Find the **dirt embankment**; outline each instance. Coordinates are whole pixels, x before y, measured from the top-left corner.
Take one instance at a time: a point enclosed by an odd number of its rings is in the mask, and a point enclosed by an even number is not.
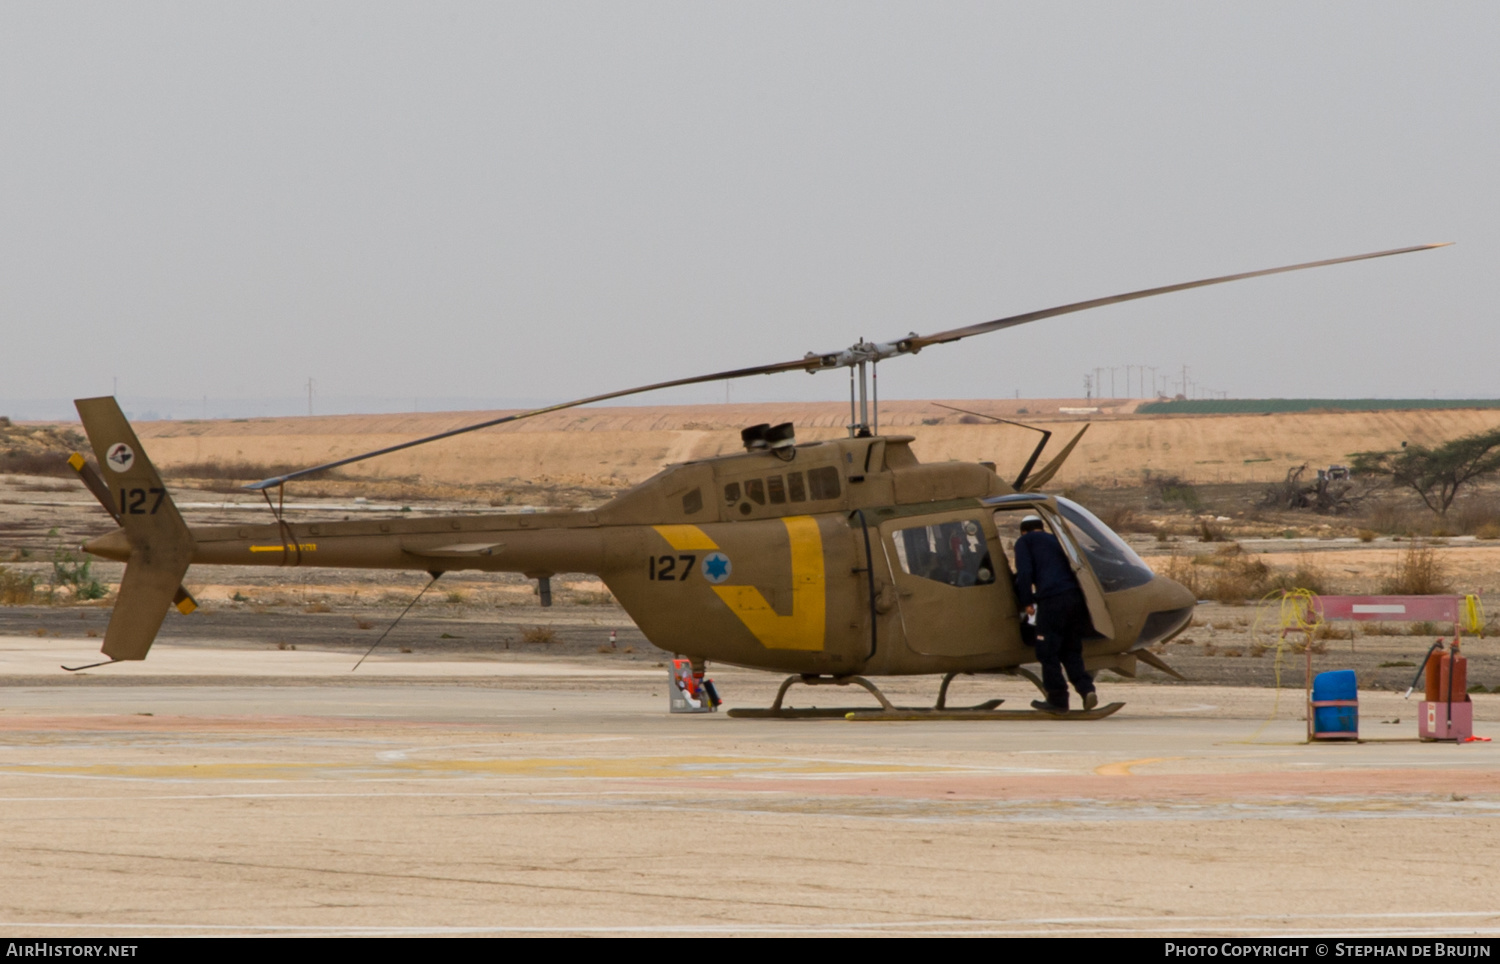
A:
[[[8,418],[0,416],[0,472],[24,475],[44,475],[71,474],[66,462],[68,455],[86,445],[86,441],[78,431],[66,425],[38,424],[15,424]]]
[[[1090,431],[1058,478],[1058,485],[1137,484],[1145,471],[1198,483],[1276,481],[1289,467],[1306,462],[1313,466],[1345,462],[1353,452],[1392,448],[1404,441],[1430,443],[1500,426],[1500,410],[1328,412],[1263,415],[1135,415],[1133,403],[1106,404],[1099,414],[1063,414],[1059,409],[1084,407],[1082,400],[950,401],[955,406],[1008,418],[1018,418],[1054,432],[1052,452],[1088,421]],[[352,478],[417,479],[433,484],[474,485],[514,478],[604,487],[637,483],[670,463],[734,452],[739,448],[738,429],[759,422],[794,421],[802,441],[843,436],[849,408],[837,403],[590,408],[551,414],[390,455],[344,470]],[[497,412],[450,413],[152,422],[135,426],[154,460],[165,469],[195,463],[228,462],[275,465],[312,465],[498,416]],[[915,435],[915,450],[923,460],[993,460],[1006,475],[1024,463],[1037,436],[1025,430],[947,411],[933,402],[883,402],[881,431]]]

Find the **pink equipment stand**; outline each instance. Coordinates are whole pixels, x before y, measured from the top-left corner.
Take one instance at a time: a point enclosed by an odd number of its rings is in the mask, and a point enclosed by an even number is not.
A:
[[[1464,742],[1473,736],[1473,702],[1466,701],[1453,703],[1421,701],[1419,705],[1419,738],[1424,741],[1443,741]]]

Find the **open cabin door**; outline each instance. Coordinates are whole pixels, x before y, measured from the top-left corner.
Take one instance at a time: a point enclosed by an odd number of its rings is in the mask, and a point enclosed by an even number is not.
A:
[[[977,508],[901,518],[881,523],[880,538],[897,592],[898,607],[906,641],[912,650],[926,655],[969,656],[997,652],[1014,639],[1017,616],[1013,591],[1001,582],[1010,575],[988,511]]]
[[[1102,586],[1067,522],[1060,513],[1054,501],[1050,497],[1029,495],[1004,496],[987,502],[996,509],[995,524],[998,529],[1017,530],[1021,519],[1026,512],[1034,512],[1042,518],[1047,528],[1058,540],[1069,560],[1084,596],[1094,630],[1103,637],[1113,638],[1115,629]]]

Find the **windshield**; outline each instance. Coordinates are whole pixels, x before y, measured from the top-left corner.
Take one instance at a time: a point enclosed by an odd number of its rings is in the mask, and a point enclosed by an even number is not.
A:
[[[1116,534],[1085,508],[1065,498],[1056,497],[1055,501],[1074,539],[1085,554],[1104,591],[1108,593],[1136,587],[1149,583],[1155,575],[1139,556]]]

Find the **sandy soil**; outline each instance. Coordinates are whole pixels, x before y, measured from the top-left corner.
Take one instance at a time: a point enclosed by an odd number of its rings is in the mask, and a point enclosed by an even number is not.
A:
[[[1030,422],[1056,432],[1054,447],[1091,420],[1090,432],[1057,480],[1062,485],[1139,480],[1144,470],[1199,482],[1275,481],[1283,478],[1288,467],[1306,462],[1314,467],[1347,461],[1351,452],[1392,448],[1404,440],[1426,443],[1497,427],[1500,410],[1466,410],[1214,416],[1150,416],[1133,414],[1134,402],[1105,403],[1099,416],[1065,416],[1058,409],[1083,405],[1082,400],[950,401],[962,408]],[[843,436],[849,409],[840,403],[792,404],[594,408],[556,413],[381,458],[347,472],[361,478],[419,478],[430,483],[478,484],[507,479],[544,479],[559,483],[611,486],[639,482],[669,463],[733,452],[739,448],[738,429],[759,422],[794,421],[801,439]],[[156,422],[135,426],[154,460],[167,471],[180,464],[212,461],[311,465],[497,416],[496,412]],[[923,460],[992,460],[1004,468],[1023,465],[1037,436],[1023,430],[998,424],[962,424],[963,416],[926,401],[891,401],[882,403],[882,429],[916,436],[914,448]]]

